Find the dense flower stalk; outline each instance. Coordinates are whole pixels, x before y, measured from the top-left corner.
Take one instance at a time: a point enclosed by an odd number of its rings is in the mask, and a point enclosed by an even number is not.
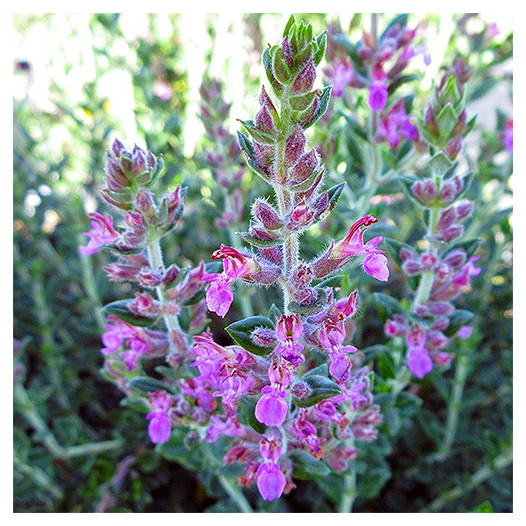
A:
[[[466,325],[472,317],[471,313],[457,309],[453,303],[460,295],[470,290],[471,280],[481,272],[476,265],[477,257],[472,255],[478,245],[478,240],[459,241],[464,231],[463,224],[473,212],[473,203],[462,198],[469,185],[472,174],[457,176],[457,163],[454,163],[462,148],[462,141],[473,125],[474,120],[467,123],[465,105],[465,85],[468,75],[458,60],[452,72],[447,72],[435,90],[434,96],[421,122],[422,131],[428,142],[432,156],[429,162],[430,174],[425,179],[405,177],[402,181],[405,189],[415,203],[425,211],[427,219],[426,248],[418,251],[411,247],[397,242],[392,247],[405,275],[419,278],[410,312],[400,312],[393,315],[384,325],[387,336],[404,338],[407,345],[407,365],[415,377],[422,378],[436,366],[444,366],[451,362],[453,354],[448,348],[454,336],[465,338],[470,328]]]
[[[163,358],[170,365],[177,366],[189,359],[191,346],[190,337],[204,327],[206,313],[200,292],[205,288],[206,266],[202,263],[193,269],[164,264],[160,243],[161,238],[173,230],[182,212],[185,191],[180,185],[157,196],[155,190],[155,184],[162,170],[162,159],[136,146],[130,153],[117,138],[109,150],[106,165],[106,177],[99,193],[121,218],[115,220],[113,215],[94,212],[91,216],[92,231],[86,233],[88,244],[78,248],[83,255],[90,255],[102,249],[110,251],[117,259],[104,268],[111,280],[128,282],[138,287],[133,298],[109,303],[104,309],[107,315],[106,330],[102,336],[105,374],[127,393],[134,392],[133,380],[143,373],[142,361]],[[150,438],[156,443],[167,442],[172,427],[168,415],[170,404],[169,396],[163,391],[157,392],[149,389],[152,412],[148,413]],[[189,325],[185,331],[181,326],[179,316],[183,309],[188,311]]]
[[[360,367],[361,360],[355,347],[345,344],[347,337],[346,321],[356,313],[358,291],[338,301],[330,277],[355,257],[363,257],[363,268],[369,275],[386,282],[389,275],[387,259],[379,248],[381,236],[364,242],[365,231],[378,220],[370,214],[356,221],[342,240],[332,241],[325,251],[308,263],[301,258],[299,241],[302,233],[330,213],[341,194],[343,184],[323,191],[324,167],[316,148],[308,148],[305,131],[323,116],[328,106],[331,88],[315,89],[316,69],[325,52],[326,34],[315,36],[311,26],[290,19],[280,43],[265,50],[262,58],[270,88],[261,87],[259,108],[253,120],[242,121],[246,133],[239,133],[239,143],[250,168],[274,188],[274,200],[257,198],[252,207],[252,221],[247,231],[239,234],[251,249],[222,246],[211,257],[223,261],[223,272],[207,274],[204,279],[210,282],[206,295],[207,307],[221,316],[226,316],[234,296],[232,285],[237,279],[251,285],[278,286],[283,293],[283,307],[267,317],[260,315],[237,321],[226,328],[238,345],[224,347],[215,343],[210,332],[196,337],[193,349],[200,374],[184,386],[190,405],[200,407],[207,427],[206,439],[212,443],[221,435],[233,436],[232,445],[225,458],[226,463],[239,462],[245,465],[245,474],[238,480],[243,486],[255,483],[264,499],[273,500],[295,487],[292,478],[296,450],[304,451],[337,471],[345,471],[357,451],[348,443],[376,439],[376,427],[381,419],[378,406],[373,404],[368,369]],[[317,357],[319,353],[326,358],[320,363]]]

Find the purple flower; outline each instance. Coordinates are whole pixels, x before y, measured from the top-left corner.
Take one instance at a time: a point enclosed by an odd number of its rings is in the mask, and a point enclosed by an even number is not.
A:
[[[148,428],[149,436],[153,443],[158,444],[165,443],[169,439],[171,431],[171,422],[167,414],[167,412],[170,406],[170,399],[165,391],[155,391],[150,396],[150,403],[154,410],[148,414],[146,418],[150,421]]]
[[[257,471],[257,486],[264,500],[274,500],[279,498],[282,494],[286,484],[286,479],[279,466],[276,462],[264,462],[259,467]]]
[[[79,247],[79,251],[84,255],[91,255],[99,251],[102,246],[111,244],[120,236],[113,226],[113,219],[109,214],[103,215],[97,212],[94,212],[90,214],[92,231],[83,233],[90,239],[88,245]]]
[[[403,100],[399,100],[389,111],[387,115],[382,116],[378,125],[378,130],[375,138],[379,142],[387,141],[392,149],[398,148],[402,137],[410,141],[417,141],[419,136],[417,127],[411,122],[409,116],[406,114]]]
[[[387,86],[386,86],[385,82],[373,82],[369,87],[369,96],[368,100],[370,108],[375,111],[379,111],[383,110],[387,102],[388,96]]]
[[[457,336],[462,339],[464,339],[464,340],[469,338],[473,330],[473,327],[469,326],[461,326],[457,332]]]
[[[206,300],[208,307],[212,312],[216,312],[219,316],[224,317],[228,311],[233,301],[233,293],[230,287],[232,283],[235,279],[242,279],[260,271],[259,267],[252,258],[241,253],[234,248],[222,245],[220,249],[216,250],[212,255],[212,259],[223,259],[223,263],[224,269],[222,273],[216,274],[206,274],[202,277],[203,281],[208,281],[212,282],[206,294]]]
[[[373,82],[369,85],[369,96],[368,100],[370,108],[374,111],[379,111],[383,110],[387,102],[389,96],[386,83],[386,75],[383,71],[381,64],[378,64],[373,68],[372,77]]]
[[[506,122],[505,129],[503,136],[503,141],[504,145],[508,152],[513,153],[513,119],[511,119]]]
[[[428,373],[432,370],[433,364],[428,352],[424,347],[410,347],[408,355],[408,366],[413,375],[421,379]]]
[[[287,403],[285,399],[286,393],[279,384],[271,386],[265,386],[262,390],[263,395],[256,404],[255,415],[258,421],[267,425],[268,426],[280,426],[285,420],[287,415],[288,409]]]
[[[346,58],[342,58],[342,59],[330,65],[325,71],[327,82],[333,85],[333,88],[331,94],[335,97],[343,97],[345,85],[346,86],[350,85],[354,77],[352,65]]]

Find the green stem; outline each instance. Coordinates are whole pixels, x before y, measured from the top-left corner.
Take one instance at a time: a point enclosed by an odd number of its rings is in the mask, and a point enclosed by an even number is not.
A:
[[[57,352],[57,344],[54,339],[50,324],[51,314],[48,308],[48,302],[46,301],[43,281],[41,275],[37,273],[32,282],[32,289],[40,331],[42,336],[42,353],[45,359],[51,381],[56,395],[61,407],[65,409],[69,407],[69,402],[64,390],[64,384],[61,372],[61,358]]]
[[[439,453],[444,458],[450,455],[456,432],[463,391],[468,371],[469,362],[467,354],[463,353],[459,357],[455,373],[452,396],[448,405],[448,411],[443,442]]]
[[[242,491],[237,484],[233,483],[223,475],[219,474],[218,479],[220,483],[223,488],[234,502],[238,508],[242,513],[253,513],[254,511],[247,500]]]
[[[423,272],[414,302],[414,305],[426,305],[430,296],[434,278],[434,273],[430,270]],[[428,246],[431,251],[433,248],[433,238],[437,231],[437,228],[439,217],[440,208],[434,207],[429,210],[429,220],[427,232],[427,236]]]
[[[357,496],[356,471],[354,464],[354,461],[352,461],[349,473],[344,476],[344,487],[343,494],[342,498],[340,502],[339,513],[351,513],[353,506],[355,500]]]
[[[50,429],[40,415],[37,409],[30,399],[24,387],[21,383],[17,382],[14,386],[14,400],[19,404],[22,413],[29,425],[33,427],[49,452],[56,458],[70,458],[119,448],[124,445],[121,440],[115,440],[83,444],[64,448],[60,445]]]
[[[186,338],[179,324],[177,316],[164,313],[163,316],[166,326],[169,332],[171,347],[176,350],[181,347],[182,340]],[[154,237],[147,246],[147,252],[150,265],[153,270],[164,269],[163,257],[159,239]],[[163,304],[168,298],[163,287],[159,285],[156,289],[159,301]]]
[[[450,502],[456,500],[500,471],[511,465],[513,458],[511,445],[489,465],[484,466],[474,473],[466,483],[460,486],[456,486],[439,497],[421,511],[425,513],[430,512],[435,512],[439,511]]]

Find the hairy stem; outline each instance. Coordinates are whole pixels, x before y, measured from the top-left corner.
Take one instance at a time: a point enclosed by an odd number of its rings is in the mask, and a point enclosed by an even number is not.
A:
[[[115,440],[83,444],[64,448],[60,445],[50,429],[40,415],[37,409],[29,397],[24,387],[21,383],[17,382],[14,386],[14,400],[19,404],[22,413],[29,425],[33,427],[40,437],[46,448],[55,458],[70,458],[119,448],[123,446],[122,440]]]
[[[459,414],[464,387],[468,371],[469,360],[467,354],[463,353],[459,357],[455,373],[452,395],[448,405],[448,409],[445,432],[441,448],[439,453],[444,458],[450,455],[457,428]]]
[[[414,301],[414,305],[425,305],[429,300],[434,278],[434,274],[432,270],[423,272],[418,288],[416,296]],[[431,251],[434,245],[433,238],[437,231],[437,227],[439,218],[439,210],[436,206],[429,210],[429,219],[426,238],[427,236],[428,246]]]
[[[169,314],[163,313],[163,317],[170,336],[170,345],[177,350],[180,346],[182,338],[185,338],[183,331],[181,330],[177,316]],[[159,239],[155,237],[148,245],[147,252],[150,265],[153,270],[164,269],[163,257]],[[168,298],[162,286],[158,286],[156,289],[159,301],[163,304]]]
[[[234,502],[238,508],[242,513],[253,513],[254,511],[247,500],[242,491],[237,484],[233,483],[227,478],[223,475],[219,474],[218,479],[220,483],[223,488]]]
[[[357,495],[356,470],[354,464],[352,460],[350,470],[344,477],[344,488],[342,497],[339,508],[339,513],[351,513],[352,511],[353,505]]]

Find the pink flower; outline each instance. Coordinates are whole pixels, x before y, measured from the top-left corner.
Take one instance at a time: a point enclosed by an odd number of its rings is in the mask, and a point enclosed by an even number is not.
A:
[[[408,355],[408,366],[413,375],[421,379],[428,373],[432,370],[433,364],[430,356],[428,351],[423,347],[410,347]]]
[[[363,266],[366,273],[381,281],[387,281],[389,276],[388,263],[387,257],[383,256],[384,251],[377,249],[377,247],[382,241],[382,236],[377,236],[364,244],[363,239],[363,235],[366,228],[379,220],[370,215],[366,215],[353,224],[344,239],[337,244],[333,249],[330,255],[330,259],[338,259],[352,256],[365,255]]]
[[[279,466],[276,462],[264,462],[259,467],[257,471],[257,486],[264,500],[274,500],[279,498],[282,494],[286,484],[286,480]]]
[[[151,393],[149,401],[154,410],[148,414],[146,418],[150,421],[148,428],[149,436],[153,443],[160,444],[167,442],[170,436],[171,430],[171,422],[167,414],[167,412],[170,406],[170,399],[165,391],[158,391]]]
[[[402,137],[410,141],[416,141],[419,136],[417,127],[412,123],[406,113],[403,100],[399,100],[389,111],[387,115],[383,115],[380,120],[376,137],[377,142],[387,141],[392,149],[398,148]]]
[[[222,245],[220,249],[216,250],[212,255],[212,259],[223,259],[224,272],[217,274],[206,274],[202,277],[203,281],[210,281],[211,284],[206,293],[206,302],[209,309],[222,317],[226,315],[233,301],[233,293],[230,287],[235,279],[247,279],[251,274],[259,272],[260,268],[251,257],[242,254],[234,248]]]
[[[374,111],[379,111],[383,110],[387,102],[389,94],[388,93],[386,83],[386,75],[383,71],[381,64],[376,64],[372,73],[372,82],[369,87],[369,96],[368,100],[370,108]]]
[[[163,100],[168,100],[171,98],[172,92],[170,87],[166,82],[162,81],[156,81],[153,86],[153,93],[158,97]]]
[[[286,393],[279,384],[272,386],[267,386],[262,389],[263,396],[259,400],[256,405],[255,411],[255,415],[258,421],[269,426],[279,426],[285,421],[288,410],[287,404],[285,399]]]
[[[99,251],[102,246],[111,244],[120,236],[113,226],[113,219],[109,214],[103,215],[97,212],[94,212],[90,214],[92,231],[83,233],[90,239],[88,245],[79,247],[79,251],[84,255],[91,255]]]

